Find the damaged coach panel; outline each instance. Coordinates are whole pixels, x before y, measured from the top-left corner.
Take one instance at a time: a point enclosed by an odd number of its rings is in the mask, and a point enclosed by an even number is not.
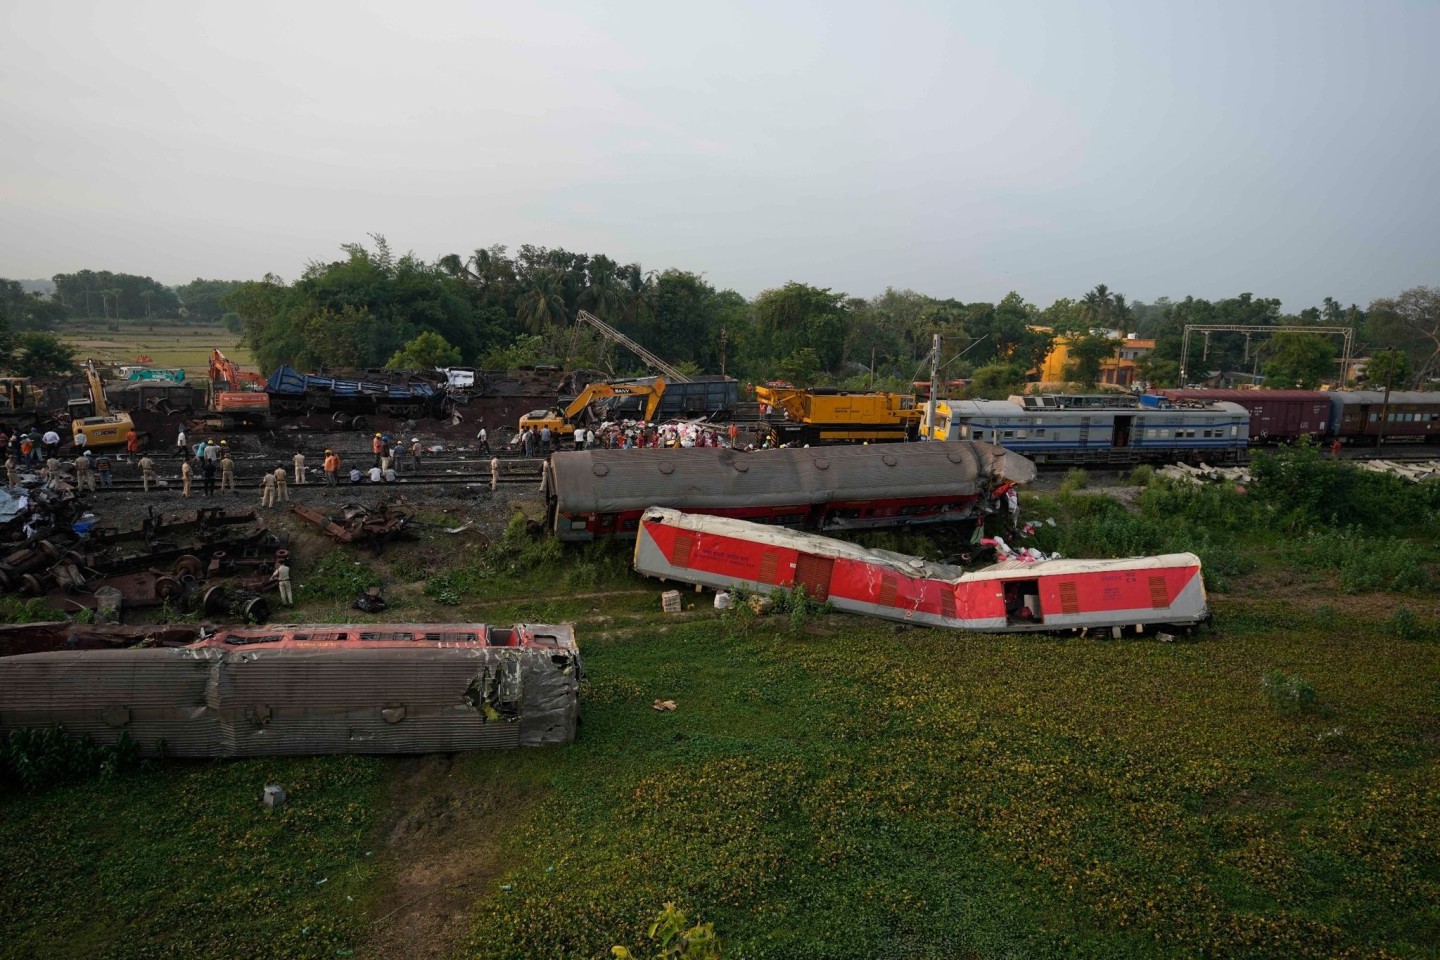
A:
[[[866,529],[973,520],[986,514],[1007,510],[1005,495],[1014,486],[1035,479],[1035,465],[1026,458],[987,443],[963,442],[774,449],[746,452],[722,448],[608,450],[556,453],[552,458],[552,484],[547,495],[557,538],[572,541],[635,536],[642,513],[652,505],[811,530]]]
[[[0,659],[0,732],[58,724],[71,733],[113,744],[123,732],[149,755],[163,742],[166,755],[193,758],[350,753],[424,753],[559,744],[573,741],[580,710],[581,663],[572,627],[522,624],[504,628],[475,624],[316,624],[228,629],[184,647],[129,650],[85,650],[28,654]]]
[[[723,518],[690,515],[657,507],[645,512],[634,552],[634,569],[645,575],[722,589],[736,587],[759,591],[800,587],[815,601],[829,601],[836,609],[916,624],[992,632],[1044,631],[1154,625],[1189,626],[1209,620],[1199,558],[1189,553],[1111,560],[1005,561],[975,572],[883,550],[871,550],[844,541]]]

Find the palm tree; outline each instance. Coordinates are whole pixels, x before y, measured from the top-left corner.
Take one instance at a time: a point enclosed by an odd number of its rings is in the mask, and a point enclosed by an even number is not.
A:
[[[608,320],[622,308],[624,301],[620,284],[616,276],[616,264],[604,255],[595,255],[588,264],[589,284],[582,292],[579,299],[581,304],[587,306],[602,319]]]
[[[529,286],[519,297],[517,303],[517,319],[533,333],[540,334],[550,321],[560,325],[565,322],[566,312],[562,279],[555,270],[548,269],[534,271],[529,280]]]
[[[624,279],[621,312],[626,322],[636,326],[642,319],[653,318],[657,304],[655,294],[655,272],[642,272],[640,265],[635,263],[626,266],[620,271]]]

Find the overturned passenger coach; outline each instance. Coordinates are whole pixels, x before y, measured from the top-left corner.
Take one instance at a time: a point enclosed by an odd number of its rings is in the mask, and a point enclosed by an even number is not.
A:
[[[1049,631],[1123,627],[1192,626],[1210,619],[1199,558],[1188,553],[1109,560],[1053,560],[1036,563],[1006,561],[975,571],[814,535],[724,518],[691,515],[657,507],[644,513],[634,552],[634,569],[645,575],[720,589],[738,587],[763,593],[778,589],[802,588],[813,601],[829,601],[836,609],[915,624],[990,632]]]
[[[871,529],[937,523],[974,522],[977,518],[1006,509],[1006,495],[1014,486],[1032,481],[1037,473],[1031,460],[990,443],[956,442],[769,449],[748,452],[722,448],[595,450],[554,454],[547,498],[557,538],[569,541],[635,537],[642,513],[652,505],[808,530]]]
[[[350,753],[365,754],[449,752],[569,743],[574,739],[580,711],[579,690],[583,669],[570,625],[396,624],[314,624],[224,629],[200,642],[174,647],[32,653],[0,658],[0,732],[58,724],[70,733],[113,744],[124,733],[145,753],[194,758]]]

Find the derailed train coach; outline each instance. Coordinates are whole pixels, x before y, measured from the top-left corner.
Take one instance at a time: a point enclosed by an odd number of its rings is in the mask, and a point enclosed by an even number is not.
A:
[[[145,753],[192,758],[290,755],[423,753],[563,744],[573,741],[580,713],[579,692],[583,671],[572,627],[568,625],[400,624],[316,624],[229,628],[196,643],[140,649],[65,650],[0,657],[0,733],[58,724],[70,733],[110,744],[125,734]]]
[[[747,452],[723,448],[596,450],[556,453],[552,458],[546,494],[551,521],[558,540],[571,541],[635,537],[643,511],[655,505],[808,530],[874,529],[938,523],[965,523],[1008,508],[1006,496],[1016,485],[1031,482],[1037,474],[1032,461],[989,443],[963,442],[774,449]]]
[[[827,601],[839,610],[920,625],[988,632],[1029,632],[1114,628],[1190,627],[1210,619],[1199,558],[1189,553],[1110,560],[1052,560],[1036,563],[1006,561],[974,571],[824,537],[719,517],[697,516],[661,507],[645,511],[634,551],[633,566],[640,574],[722,590],[739,587],[756,592],[802,588],[813,601]]]

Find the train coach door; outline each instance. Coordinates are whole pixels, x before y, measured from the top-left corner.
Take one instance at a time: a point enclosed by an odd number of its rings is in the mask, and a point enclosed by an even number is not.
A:
[[[1080,417],[1079,440],[1079,447],[1083,450],[1088,448],[1090,435],[1091,417],[1087,416]]]
[[[833,558],[800,553],[797,559],[795,583],[803,588],[811,601],[822,603],[827,600],[834,562]]]
[[[1111,447],[1117,449],[1128,447],[1130,443],[1133,416],[1127,415],[1118,415],[1114,417]]]

